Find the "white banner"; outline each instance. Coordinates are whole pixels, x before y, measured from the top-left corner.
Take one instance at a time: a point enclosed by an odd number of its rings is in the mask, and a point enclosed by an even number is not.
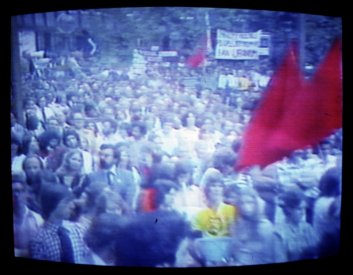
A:
[[[217,30],[217,42],[215,54],[216,59],[242,60],[254,60],[258,59],[260,54],[259,51],[261,35],[262,35],[261,30],[256,32],[248,33],[234,33],[221,30]]]

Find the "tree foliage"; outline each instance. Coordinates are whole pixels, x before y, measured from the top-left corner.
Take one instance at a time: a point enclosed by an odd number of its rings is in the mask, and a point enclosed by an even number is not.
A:
[[[131,58],[133,49],[138,48],[148,49],[152,46],[159,46],[163,49],[179,51],[180,54],[189,55],[206,35],[206,28],[205,13],[209,14],[210,26],[214,43],[217,29],[221,29],[234,32],[254,32],[258,30],[271,34],[271,41],[272,45],[271,58],[274,63],[282,56],[289,43],[293,40],[304,43],[305,55],[305,64],[316,65],[335,37],[341,36],[341,18],[305,14],[301,17],[295,13],[254,10],[207,8],[201,9],[181,7],[158,7],[142,8],[135,8],[103,9],[81,15],[83,21],[88,22],[90,31],[100,46],[100,53],[108,58],[115,57],[122,61],[128,62]],[[302,23],[305,28],[300,28]],[[301,33],[304,29],[305,34]]]

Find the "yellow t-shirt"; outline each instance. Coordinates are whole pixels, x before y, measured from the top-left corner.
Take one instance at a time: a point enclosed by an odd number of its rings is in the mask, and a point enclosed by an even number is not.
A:
[[[234,206],[223,203],[221,203],[216,211],[213,209],[209,208],[201,210],[195,217],[192,224],[193,229],[202,231],[205,237],[228,236],[230,235],[229,229],[231,224],[234,222],[238,215],[236,208]]]

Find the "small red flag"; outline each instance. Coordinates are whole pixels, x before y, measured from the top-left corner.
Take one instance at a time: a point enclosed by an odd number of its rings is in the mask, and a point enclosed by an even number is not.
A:
[[[190,56],[187,60],[186,63],[189,67],[194,68],[198,67],[202,65],[206,58],[206,49],[202,48],[199,48],[194,55]]]

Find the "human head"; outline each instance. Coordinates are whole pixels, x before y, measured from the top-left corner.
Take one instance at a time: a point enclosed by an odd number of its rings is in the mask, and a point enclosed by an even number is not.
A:
[[[27,155],[22,164],[22,166],[23,170],[28,178],[34,177],[40,173],[40,171],[44,169],[44,165],[42,161],[38,155]]]
[[[223,174],[228,174],[234,171],[234,167],[236,159],[236,155],[231,149],[225,148],[220,148],[215,151],[213,155],[213,167],[217,169]]]
[[[72,204],[73,200],[73,195],[66,186],[60,184],[56,184],[44,182],[41,189],[40,198],[42,209],[42,215],[45,220],[49,219],[52,215],[60,219],[70,219],[74,209],[74,205]]]
[[[203,180],[204,188],[204,192],[207,199],[207,200],[211,201],[218,202],[223,200],[223,196],[224,186],[223,175],[217,170],[215,169],[210,171],[205,176]]]
[[[298,187],[294,185],[295,186],[292,186],[287,190],[282,193],[279,198],[280,204],[287,219],[287,221],[297,224],[304,219],[306,203],[303,191]]]
[[[172,209],[174,206],[174,200],[175,194],[178,189],[178,187],[176,183],[170,180],[163,179],[159,179],[154,182],[154,185],[156,189],[155,203],[158,209]]]
[[[19,204],[23,204],[23,206],[26,202],[27,184],[26,186],[25,180],[25,176],[23,173],[20,172],[12,174],[12,194],[14,207],[18,206]]]
[[[89,248],[94,252],[99,255],[107,251],[109,254],[113,255],[114,245],[115,244],[113,240],[119,235],[119,231],[127,224],[127,218],[123,217],[123,216],[111,213],[103,213],[96,216],[93,220],[91,225],[84,236],[84,240]]]
[[[319,184],[320,195],[323,196],[329,197],[333,197],[338,196],[341,192],[340,173],[338,172],[340,171],[335,168],[331,168],[324,173],[320,179]]]
[[[64,132],[63,137],[63,142],[66,147],[71,148],[78,148],[80,145],[80,137],[78,133],[76,131],[72,130],[68,130]]]
[[[99,155],[100,163],[100,167],[103,169],[109,169],[113,167],[116,163],[117,159],[115,148],[115,146],[111,144],[102,144],[100,147]]]
[[[71,149],[65,153],[63,160],[62,165],[66,170],[67,171],[74,171],[81,172],[81,170],[83,166],[83,156],[81,151],[76,149]]]

